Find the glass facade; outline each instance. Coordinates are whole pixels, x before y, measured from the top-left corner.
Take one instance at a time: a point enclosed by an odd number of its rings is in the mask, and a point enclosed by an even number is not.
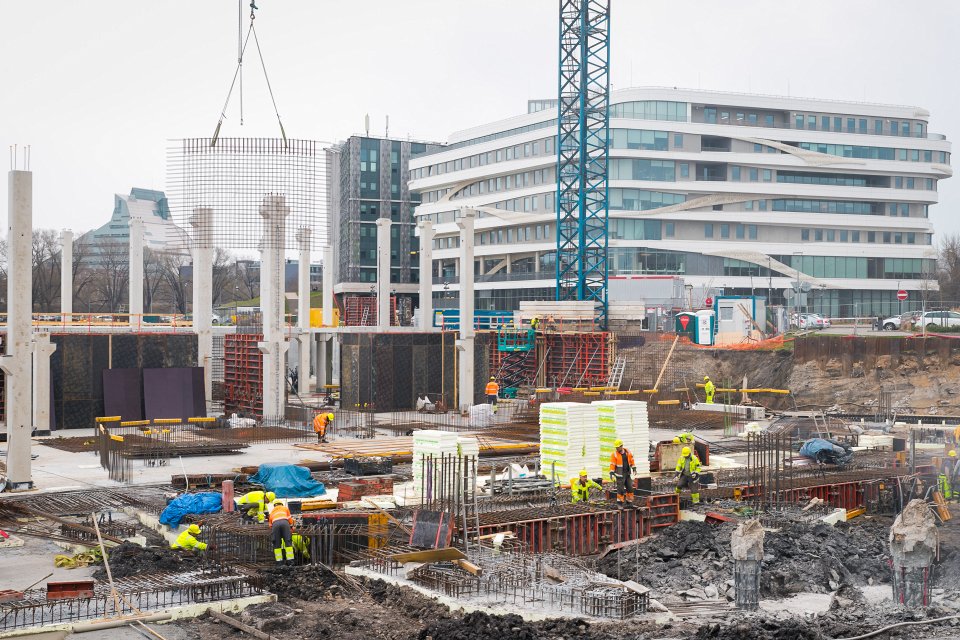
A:
[[[616,159],[609,162],[609,179],[614,180],[633,180],[672,181],[676,180],[675,162],[668,160],[624,159]]]
[[[653,120],[678,121],[687,121],[688,104],[684,102],[660,101],[639,101],[635,102],[626,102],[610,105],[609,118],[627,118]]]

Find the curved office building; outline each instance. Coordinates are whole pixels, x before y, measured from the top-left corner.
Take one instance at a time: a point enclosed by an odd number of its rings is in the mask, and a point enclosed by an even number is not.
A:
[[[661,88],[633,88],[611,92],[609,167],[609,271],[611,278],[681,276],[686,284],[736,294],[763,294],[779,305],[798,274],[813,287],[806,308],[832,316],[878,315],[896,312],[896,289],[907,289],[911,302],[937,298],[930,207],[937,202],[938,181],[951,175],[949,141],[928,129],[929,112],[916,107]],[[519,300],[555,298],[556,102],[530,101],[527,114],[454,133],[445,148],[410,160],[410,189],[422,195],[416,217],[434,221],[434,298],[457,296],[459,242],[456,221],[461,206],[479,210],[474,243],[477,309],[515,309]]]

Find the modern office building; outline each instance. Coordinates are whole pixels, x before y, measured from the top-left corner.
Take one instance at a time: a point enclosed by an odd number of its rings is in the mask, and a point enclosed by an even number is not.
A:
[[[420,202],[419,196],[408,189],[409,164],[413,158],[440,149],[438,144],[371,137],[354,136],[328,150],[329,183],[328,188],[329,233],[334,249],[334,292],[341,300],[348,296],[372,296],[377,278],[377,218],[391,219],[391,282],[399,300],[411,301],[417,295],[419,278],[418,247],[413,210]],[[413,305],[403,304],[411,310]]]
[[[115,194],[115,206],[110,220],[102,226],[83,234],[77,241],[90,244],[90,250],[85,252],[84,259],[96,265],[104,252],[113,251],[118,247],[127,247],[129,243],[129,226],[131,217],[139,217],[144,222],[144,246],[155,251],[182,253],[188,252],[190,244],[184,230],[174,223],[165,194],[161,191],[139,188],[132,188],[129,195]]]
[[[613,279],[682,276],[686,284],[727,293],[766,295],[775,304],[784,304],[784,290],[800,277],[812,286],[806,309],[835,316],[878,315],[897,311],[896,290],[907,289],[912,300],[936,296],[935,254],[929,208],[937,202],[938,181],[951,175],[949,141],[928,129],[929,112],[917,107],[659,88],[632,88],[612,92],[609,125],[609,275]],[[478,309],[516,309],[520,300],[554,299],[556,278],[556,101],[538,100],[530,102],[527,114],[453,133],[447,146],[412,158],[410,189],[423,199],[415,214],[434,222],[434,296],[441,307],[457,296],[459,208],[477,209],[475,243],[476,304]]]

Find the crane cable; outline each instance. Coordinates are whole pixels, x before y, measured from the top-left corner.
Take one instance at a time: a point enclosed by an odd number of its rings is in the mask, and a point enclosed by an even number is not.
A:
[[[240,122],[243,126],[243,89],[242,72],[243,60],[251,35],[253,36],[274,110],[277,117],[285,149],[288,145],[288,142],[269,79],[265,63],[256,33],[254,25],[256,5],[254,1],[250,1],[250,22],[246,37],[242,39],[242,47],[239,29],[238,30],[238,62],[215,131],[210,143],[211,147],[215,146],[218,140],[223,120],[226,118],[226,112],[234,89],[239,78],[240,92]]]

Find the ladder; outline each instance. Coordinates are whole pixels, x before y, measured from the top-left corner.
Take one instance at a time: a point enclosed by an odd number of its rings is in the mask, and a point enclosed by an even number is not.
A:
[[[619,356],[616,360],[611,369],[606,386],[610,389],[619,390],[620,384],[621,384],[626,364],[626,356]]]
[[[360,326],[366,326],[369,318],[369,313],[370,309],[369,306],[364,305],[362,313],[360,322]]]

